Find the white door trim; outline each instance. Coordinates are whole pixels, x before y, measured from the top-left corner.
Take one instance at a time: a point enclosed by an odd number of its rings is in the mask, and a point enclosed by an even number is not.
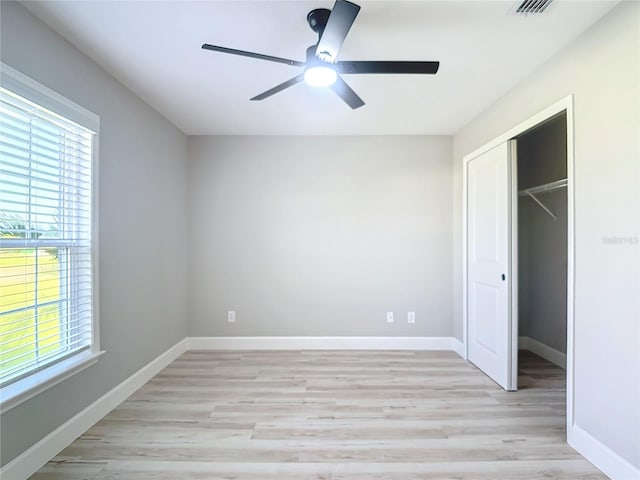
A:
[[[468,360],[467,323],[468,319],[467,308],[467,212],[467,188],[468,162],[472,159],[517,136],[558,114],[566,111],[567,131],[567,250],[567,347],[566,392],[567,432],[573,427],[574,423],[574,293],[575,271],[575,206],[574,183],[574,100],[571,94],[527,119],[479,148],[464,156],[462,178],[463,193],[462,206],[462,235],[463,239],[462,252],[462,287],[463,303],[462,307],[463,323],[463,357]],[[513,315],[513,322],[517,324],[517,315]],[[517,336],[517,325],[512,330]]]
[[[517,390],[518,384],[518,351],[519,329],[518,315],[519,311],[518,286],[518,228],[518,170],[517,141],[509,141],[510,155],[509,169],[511,183],[509,187],[510,195],[510,202],[509,207],[511,223],[508,230],[511,256],[509,260],[509,303],[511,323],[510,333],[511,337],[511,342],[508,350],[510,359],[509,371],[510,375],[508,384],[510,392]]]

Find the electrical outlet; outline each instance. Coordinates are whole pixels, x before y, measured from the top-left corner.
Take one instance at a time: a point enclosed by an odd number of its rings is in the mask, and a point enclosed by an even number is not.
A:
[[[408,323],[412,324],[415,323],[415,312],[408,312],[407,315],[407,319]]]
[[[227,314],[227,321],[230,323],[234,323],[236,320],[236,312],[234,311],[228,311]]]
[[[386,315],[387,323],[393,323],[394,321],[394,316],[393,312],[387,312]]]

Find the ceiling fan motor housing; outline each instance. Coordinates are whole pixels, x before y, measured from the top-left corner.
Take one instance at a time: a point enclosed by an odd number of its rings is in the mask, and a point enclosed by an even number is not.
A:
[[[312,45],[306,49],[306,67],[325,65],[331,66],[330,63],[323,60],[316,55],[316,45]]]

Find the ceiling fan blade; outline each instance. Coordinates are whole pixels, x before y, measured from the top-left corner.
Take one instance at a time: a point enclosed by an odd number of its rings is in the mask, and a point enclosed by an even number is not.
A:
[[[326,25],[317,45],[316,52],[316,56],[325,61],[335,63],[339,52],[350,29],[361,7],[346,0],[336,0]]]
[[[335,93],[353,109],[357,109],[365,104],[364,102],[349,86],[340,76],[338,76],[336,82],[332,85],[330,87]]]
[[[337,71],[342,74],[434,74],[438,72],[440,62],[436,61],[341,61],[337,63]]]
[[[279,92],[296,84],[300,82],[304,79],[304,74],[299,74],[301,75],[296,76],[256,96],[250,99],[252,101],[256,101],[263,100]]]
[[[203,44],[201,48],[203,49],[242,56],[264,60],[296,66],[300,66],[304,67],[305,63],[289,59],[267,55],[258,53],[235,49],[207,44]]]

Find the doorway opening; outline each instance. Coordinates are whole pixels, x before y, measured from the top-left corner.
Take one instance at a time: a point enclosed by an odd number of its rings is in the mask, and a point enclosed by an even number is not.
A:
[[[534,388],[538,386],[555,386],[559,392],[564,391],[567,347],[567,276],[568,254],[567,181],[567,119],[564,111],[515,137],[517,147],[517,252],[514,259],[517,263],[517,314],[518,327],[517,384],[519,389]],[[563,393],[555,401],[566,403]]]

